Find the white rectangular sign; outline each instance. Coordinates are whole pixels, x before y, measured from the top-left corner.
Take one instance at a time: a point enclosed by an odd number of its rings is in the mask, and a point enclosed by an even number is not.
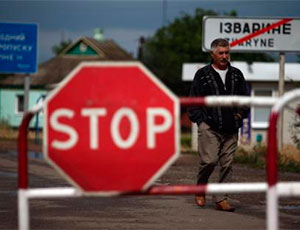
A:
[[[203,51],[209,51],[211,42],[217,38],[224,38],[229,41],[232,51],[246,51],[250,52],[269,51],[295,52],[300,51],[300,18],[247,18],[227,17],[205,16],[203,19],[203,32],[202,47]]]

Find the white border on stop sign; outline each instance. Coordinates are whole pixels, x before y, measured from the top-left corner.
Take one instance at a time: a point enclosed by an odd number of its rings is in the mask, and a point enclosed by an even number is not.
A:
[[[47,108],[48,103],[83,67],[95,66],[106,67],[138,67],[161,89],[174,101],[174,110],[175,118],[174,122],[175,128],[175,152],[171,158],[153,175],[143,187],[140,191],[145,191],[177,160],[180,155],[180,113],[179,106],[180,106],[178,97],[170,90],[150,71],[140,62],[100,62],[93,61],[91,62],[82,62],[70,72],[46,98],[44,105],[44,113],[46,118],[48,113]],[[120,195],[123,193],[131,192],[129,191],[112,191],[88,192],[83,189],[72,179],[58,166],[48,157],[47,148],[48,150],[47,141],[48,143],[47,134],[48,132],[46,123],[48,122],[44,118],[43,149],[46,161],[59,172],[60,175],[67,180],[70,184],[79,189],[81,193],[85,195],[94,196],[111,196]]]

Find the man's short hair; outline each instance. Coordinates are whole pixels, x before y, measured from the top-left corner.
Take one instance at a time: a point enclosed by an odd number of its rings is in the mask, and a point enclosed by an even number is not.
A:
[[[216,51],[218,46],[223,47],[228,47],[230,46],[228,40],[222,38],[218,38],[218,39],[213,40],[211,44],[211,52],[212,52]]]

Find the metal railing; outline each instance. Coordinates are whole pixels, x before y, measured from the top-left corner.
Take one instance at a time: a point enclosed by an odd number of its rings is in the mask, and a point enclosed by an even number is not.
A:
[[[180,101],[181,106],[269,106],[274,105],[270,116],[268,135],[267,174],[267,183],[236,183],[216,184],[210,183],[206,185],[187,185],[153,186],[145,191],[133,191],[122,195],[178,195],[202,193],[211,194],[226,193],[251,193],[266,192],[267,204],[267,229],[278,230],[278,196],[300,196],[300,183],[294,182],[277,183],[277,130],[276,126],[280,111],[291,101],[300,98],[300,90],[295,90],[285,94],[282,98],[258,97],[222,96],[210,96],[199,98],[181,98]],[[28,126],[30,121],[38,111],[43,108],[41,103],[30,110],[24,117],[21,125],[19,129],[18,145],[19,157],[19,166],[18,171],[19,175],[18,186],[19,190],[18,193],[19,229],[29,229],[29,199],[37,198],[74,197],[79,197],[85,195],[79,190],[73,187],[65,188],[40,188],[28,189],[28,171],[27,140]],[[299,107],[296,112],[300,113]]]

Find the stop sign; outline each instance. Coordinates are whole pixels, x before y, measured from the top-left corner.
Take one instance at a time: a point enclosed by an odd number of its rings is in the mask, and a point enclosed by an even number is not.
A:
[[[124,63],[112,62],[90,62],[81,64],[67,76],[61,84],[46,98],[45,106],[44,152],[46,160],[74,185],[78,187],[85,193],[94,193],[107,195],[147,189],[179,155],[179,103],[177,98],[141,64],[137,62]]]

